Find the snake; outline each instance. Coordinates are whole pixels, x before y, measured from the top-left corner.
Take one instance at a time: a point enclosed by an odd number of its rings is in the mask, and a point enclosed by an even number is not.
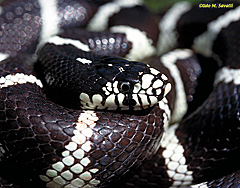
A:
[[[240,4],[236,1],[213,1],[200,3],[178,2],[159,13],[150,11],[141,0],[22,0],[5,0],[0,3],[0,157],[0,187],[24,188],[29,187],[67,188],[116,187],[173,187],[197,187],[201,188],[214,187],[239,187],[240,183],[239,163],[240,153],[240,105],[239,101],[240,87],[239,52]]]

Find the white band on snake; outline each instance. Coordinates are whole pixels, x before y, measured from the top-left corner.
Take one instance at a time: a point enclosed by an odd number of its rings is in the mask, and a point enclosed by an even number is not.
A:
[[[28,188],[59,188],[124,187],[128,188],[179,187],[238,187],[240,183],[239,173],[240,136],[240,80],[239,61],[240,38],[239,31],[240,26],[239,1],[221,1],[221,5],[233,5],[226,8],[202,8],[199,3],[179,2],[159,14],[151,12],[141,0],[76,0],[30,1],[7,0],[1,2],[0,29],[0,187]]]

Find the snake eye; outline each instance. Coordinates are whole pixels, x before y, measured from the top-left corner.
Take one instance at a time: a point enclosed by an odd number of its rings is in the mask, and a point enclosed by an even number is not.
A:
[[[129,92],[132,90],[131,83],[129,82],[122,82],[120,85],[119,90],[124,93]]]

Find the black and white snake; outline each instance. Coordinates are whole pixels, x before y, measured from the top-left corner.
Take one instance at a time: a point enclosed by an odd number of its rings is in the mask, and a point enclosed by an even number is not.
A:
[[[193,5],[187,2],[178,2],[162,14],[154,15],[142,4],[141,0],[42,0],[30,1],[6,0],[1,3],[0,16],[0,136],[0,187],[48,187],[52,188],[128,187],[240,187],[240,181],[240,138],[240,72],[239,68],[240,56],[240,2],[213,2]]]

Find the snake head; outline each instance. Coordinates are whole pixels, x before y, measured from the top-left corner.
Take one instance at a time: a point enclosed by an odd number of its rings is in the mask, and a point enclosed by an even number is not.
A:
[[[143,63],[134,61],[129,61],[121,58],[109,56],[99,56],[90,52],[84,52],[70,45],[66,45],[60,46],[52,44],[46,44],[39,52],[38,59],[34,66],[36,73],[41,80],[44,86],[44,90],[49,98],[53,101],[69,108],[84,109],[115,110],[139,110],[146,109],[155,105],[170,91],[171,85],[165,75]]]
[[[96,69],[102,80],[102,85],[101,92],[93,94],[91,94],[91,99],[87,93],[81,93],[80,96],[81,104],[86,108],[92,109],[123,110],[141,110],[146,109],[153,106],[163,99],[171,89],[171,85],[166,76],[155,69],[150,67],[143,63],[132,61],[128,61],[120,58],[110,57],[103,57],[99,62],[95,64]]]

